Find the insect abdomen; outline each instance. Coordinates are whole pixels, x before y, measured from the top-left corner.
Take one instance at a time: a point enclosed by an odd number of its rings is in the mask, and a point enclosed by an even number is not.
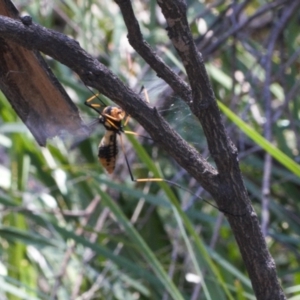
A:
[[[118,147],[116,138],[117,134],[115,132],[111,131],[106,131],[106,132],[99,145],[98,156],[100,162],[105,169],[110,174],[114,171],[117,157],[118,153]]]

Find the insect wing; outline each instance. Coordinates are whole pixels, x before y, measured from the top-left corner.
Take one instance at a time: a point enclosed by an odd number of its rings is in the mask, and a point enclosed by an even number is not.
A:
[[[86,134],[80,134],[76,139],[71,145],[69,148],[71,150],[75,149],[79,144],[88,138],[89,138],[90,134],[94,131],[96,127],[99,123],[99,119],[96,119],[90,122],[90,123],[86,125],[87,129],[88,130],[84,133]]]

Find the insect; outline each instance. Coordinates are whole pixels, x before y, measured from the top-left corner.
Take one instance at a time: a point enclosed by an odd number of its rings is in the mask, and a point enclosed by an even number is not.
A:
[[[136,133],[129,131],[123,129],[123,120],[125,127],[128,122],[129,116],[121,108],[113,106],[106,106],[101,111],[101,104],[97,103],[91,103],[92,100],[99,96],[98,94],[94,95],[85,101],[85,105],[95,110],[99,115],[97,122],[104,126],[105,130],[104,135],[99,144],[98,151],[98,157],[99,161],[108,173],[110,174],[114,171],[119,150],[117,136],[121,137],[120,138],[121,144],[123,150],[123,145],[122,134],[132,134],[136,135]],[[126,164],[127,164],[132,181],[136,181],[133,177],[126,155],[125,156]]]

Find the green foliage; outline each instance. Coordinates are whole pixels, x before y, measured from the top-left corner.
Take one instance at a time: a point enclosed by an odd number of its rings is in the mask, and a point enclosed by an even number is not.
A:
[[[221,213],[200,199],[214,201],[152,141],[130,136],[124,137],[126,152],[135,178],[164,177],[194,192],[190,193],[163,183],[132,183],[121,152],[116,172],[111,176],[107,175],[97,161],[97,146],[104,131],[101,127],[87,140],[83,142],[73,151],[68,150],[70,143],[74,142],[74,137],[64,136],[49,142],[47,148],[40,148],[10,106],[2,94],[0,100],[0,207],[1,211],[0,226],[0,298],[7,299],[243,299],[255,299],[245,269],[229,226]],[[262,52],[261,37],[252,33],[246,46],[241,39],[230,37],[209,57],[208,70],[216,96],[223,102],[219,106],[231,122],[225,120],[230,136],[239,149],[244,180],[257,212],[261,214],[261,192],[264,164],[264,150],[272,154],[274,161],[271,174],[270,213],[267,241],[276,263],[281,280],[287,294],[294,300],[300,293],[299,259],[300,220],[295,212],[299,211],[299,165],[295,162],[299,154],[299,97],[297,93],[287,102],[289,94],[299,80],[299,64],[288,64],[284,80],[274,80],[270,87],[275,114],[281,113],[272,124],[273,139],[270,144],[263,139],[264,103],[261,94],[266,73],[254,53]],[[206,142],[200,127],[176,95],[165,96],[167,88],[127,43],[127,32],[117,6],[113,1],[44,1],[19,2],[19,9],[30,14],[35,22],[73,36],[86,50],[112,69],[123,81],[138,92],[143,84],[149,92],[150,105],[156,106],[175,129],[190,143],[207,156]],[[133,1],[133,5],[145,39],[155,48],[174,70],[182,70],[182,66],[168,39],[165,31],[158,21],[156,0],[145,3]],[[50,59],[48,63],[78,106],[87,122],[98,116],[82,104],[92,94],[69,69]],[[284,32],[286,57],[293,57],[299,46],[298,26],[296,18],[288,23]],[[188,15],[195,40],[200,34],[199,14],[206,6],[198,1],[189,1]],[[223,4],[202,16],[207,26],[211,25],[227,6]],[[280,71],[284,62],[276,50],[272,62],[272,69]],[[243,13],[250,14],[267,1],[254,1]],[[140,126],[131,119],[129,128],[145,135]]]

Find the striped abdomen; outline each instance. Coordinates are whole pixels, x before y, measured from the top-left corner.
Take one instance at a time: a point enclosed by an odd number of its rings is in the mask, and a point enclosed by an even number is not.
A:
[[[109,130],[107,130],[99,145],[98,154],[99,161],[109,174],[110,174],[114,171],[118,152],[117,136],[116,132]]]

